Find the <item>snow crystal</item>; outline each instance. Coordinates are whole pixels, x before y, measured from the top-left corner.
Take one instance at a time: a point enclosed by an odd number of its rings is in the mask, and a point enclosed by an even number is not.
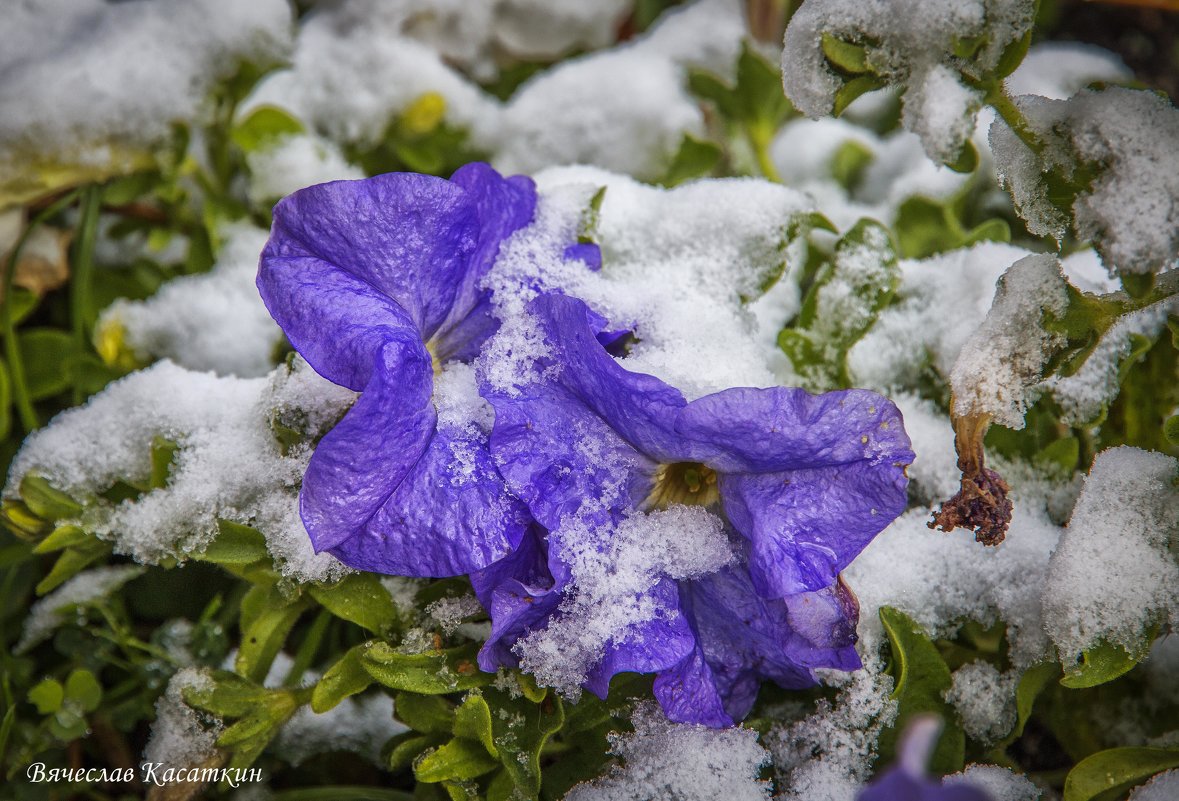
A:
[[[1002,243],[982,242],[969,248],[956,250],[919,260],[900,261],[901,282],[892,304],[881,312],[872,328],[848,353],[849,370],[858,385],[871,387],[887,393],[922,385],[928,367],[934,368],[940,382],[947,381],[955,362],[965,343],[985,319],[995,291],[995,283],[1010,264],[1028,254],[1026,250]]]
[[[439,427],[473,430],[489,433],[494,420],[494,411],[478,391],[475,369],[471,365],[450,361],[434,379],[433,400],[437,411]]]
[[[959,72],[970,78],[980,79],[996,67],[1005,48],[1021,38],[1032,23],[1034,4],[1029,0],[956,0],[945,2],[864,3],[859,0],[810,0],[795,12],[786,31],[781,63],[784,91],[799,110],[814,118],[831,115],[844,78],[828,65],[821,46],[824,36],[865,47],[868,69],[891,83],[908,84],[903,97],[905,127],[921,136],[926,152],[934,159],[951,160],[971,134],[979,97],[964,87],[954,73]],[[953,55],[957,40],[981,40],[982,44],[969,60]]]
[[[777,797],[786,801],[852,801],[858,788],[870,777],[880,732],[895,721],[897,706],[891,695],[894,680],[886,674],[877,652],[877,640],[872,644],[861,643],[859,647],[864,663],[864,668],[851,674],[829,673],[828,683],[839,684],[841,689],[834,702],[821,700],[815,712],[796,722],[776,725],[765,737],[766,747],[770,750],[782,793]]]
[[[1128,446],[1103,451],[1094,461],[1069,524],[1052,559],[1043,592],[1046,628],[1066,664],[1070,664],[1076,655],[1104,640],[1135,652],[1147,626],[1179,611],[1179,568],[1169,548],[1179,520],[1179,488],[1173,483],[1179,470],[1179,460]]]
[[[952,687],[945,694],[945,700],[955,707],[966,734],[973,739],[988,744],[993,743],[1010,732],[1016,723],[1015,690],[1019,675],[1016,671],[1001,673],[989,662],[979,660],[962,666],[952,674]]]
[[[903,415],[905,430],[911,440],[915,456],[914,460],[905,472],[910,478],[909,490],[910,496],[921,503],[930,504],[942,501],[955,493],[960,486],[960,471],[957,465],[957,457],[952,426],[948,416],[937,410],[931,402],[903,392],[895,395],[891,398]]]
[[[539,684],[554,687],[572,699],[580,695],[580,686],[611,643],[622,644],[651,622],[679,616],[678,605],[664,606],[655,590],[662,581],[697,578],[718,570],[734,558],[721,520],[703,508],[674,505],[665,510],[632,513],[616,524],[590,525],[570,516],[564,519],[559,529],[549,535],[549,546],[554,555],[569,566],[571,577],[555,619],[545,628],[531,632],[514,646],[524,670],[535,675]]]
[[[98,601],[116,590],[142,573],[142,567],[122,565],[100,567],[82,572],[63,583],[60,587],[33,604],[24,620],[22,636],[14,648],[14,653],[23,654],[50,636],[55,629],[67,621],[72,608]]]
[[[213,682],[207,673],[193,668],[184,668],[173,675],[164,693],[156,703],[156,718],[152,725],[151,734],[143,755],[143,760],[176,768],[202,766],[213,766],[213,760],[218,758],[215,743],[224,727],[219,720],[191,708],[183,701],[183,690],[207,691],[213,688]]]
[[[1158,774],[1145,784],[1135,789],[1129,797],[1128,801],[1171,801],[1179,796],[1179,770],[1170,770]]]
[[[971,764],[963,772],[945,777],[943,784],[947,786],[964,785],[975,787],[987,793],[991,801],[1038,801],[1042,796],[1041,790],[1025,777],[1002,766]]]
[[[1173,225],[1179,188],[1179,111],[1155,93],[1114,87],[1098,92],[1085,90],[1065,101],[1026,96],[1015,99],[1033,134],[1044,144],[1038,158],[1001,120],[992,124],[991,141],[1000,177],[1012,193],[1017,209],[1033,233],[1061,238],[1068,223],[1067,217],[1049,202],[1045,173],[1049,168],[1072,178],[1083,165],[1096,171],[1090,187],[1079,192],[1071,209],[1073,228],[1080,239],[1093,242],[1108,269],[1124,273],[1149,273],[1167,269],[1179,259],[1179,230]]]
[[[12,498],[22,476],[30,472],[41,474],[54,486],[88,503],[82,521],[87,530],[116,543],[116,550],[149,564],[201,551],[216,535],[218,517],[255,526],[263,533],[282,573],[304,580],[331,580],[347,570],[329,554],[314,554],[298,515],[296,492],[310,454],[308,447],[296,448],[284,457],[268,424],[274,414],[291,423],[296,417],[309,427],[338,418],[354,395],[318,377],[299,359],[292,368],[279,367],[269,380],[226,377],[187,371],[166,360],[112,384],[85,405],[66,411],[27,439],[13,464],[5,494]],[[159,436],[179,444],[166,486],[114,505],[97,495],[119,480],[143,480],[150,472],[150,445]],[[301,397],[307,404],[293,409],[293,400]]]
[[[249,195],[252,201],[259,205],[266,205],[304,187],[336,180],[360,179],[365,177],[363,171],[347,162],[337,146],[329,140],[313,134],[297,134],[284,137],[271,145],[247,154],[247,161],[250,174]]]
[[[632,734],[610,734],[611,750],[622,762],[594,781],[577,785],[565,797],[565,801],[646,801],[651,798],[666,801],[713,801],[722,797],[728,801],[762,801],[770,798],[770,784],[758,778],[761,768],[768,760],[768,754],[758,743],[757,732],[746,728],[714,729],[702,726],[678,724],[667,721],[652,703],[637,705],[632,720],[635,730]]]
[[[208,273],[178,278],[164,285],[154,296],[142,301],[117,300],[103,312],[98,325],[96,340],[120,330],[126,343],[141,362],[167,357],[187,369],[247,377],[265,376],[272,369],[274,355],[282,334],[263,304],[255,286],[258,258],[267,237],[265,231],[246,225],[236,225],[226,231],[227,239],[213,269]]]
[[[440,599],[428,605],[425,610],[426,614],[441,628],[443,633],[447,635],[454,633],[465,619],[481,613],[483,609],[476,598],[472,595],[465,595],[454,598],[446,598]]]
[[[1042,383],[1042,388],[1051,394],[1061,408],[1061,422],[1072,425],[1090,423],[1098,419],[1103,411],[1118,394],[1121,382],[1121,364],[1130,353],[1133,344],[1132,336],[1141,336],[1153,341],[1163,329],[1169,314],[1179,314],[1179,298],[1169,298],[1122,317],[1104,334],[1078,370],[1069,376],[1052,375]]]
[[[1117,54],[1093,45],[1076,42],[1042,42],[1032,46],[1016,70],[1005,81],[1005,88],[1010,95],[1032,94],[1056,100],[1064,100],[1094,82],[1116,82],[1132,80],[1133,74]]]
[[[954,411],[957,416],[981,415],[1009,428],[1023,429],[1025,408],[1034,400],[1034,387],[1042,376],[1043,369],[1060,336],[1044,330],[1041,320],[1045,313],[1060,318],[1067,307],[1068,298],[1059,262],[1051,254],[1030,255],[1013,264],[999,281],[992,306],[984,322],[965,343],[949,375],[954,397]]]
[[[196,120],[214,83],[230,75],[241,59],[263,64],[279,59],[289,47],[291,10],[284,0],[261,0],[244,4],[233,0],[165,0],[110,3],[99,0],[29,0],[7,6],[4,25],[0,32],[0,106],[0,164],[19,173],[22,161],[49,159],[99,168],[117,156],[114,148],[150,146],[168,136],[170,123]]]

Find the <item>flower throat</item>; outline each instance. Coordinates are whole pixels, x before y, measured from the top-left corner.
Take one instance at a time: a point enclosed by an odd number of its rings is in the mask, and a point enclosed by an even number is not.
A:
[[[719,503],[719,493],[716,472],[701,463],[691,462],[661,464],[656,471],[654,485],[643,506],[648,509],[665,509],[674,504],[709,507]]]

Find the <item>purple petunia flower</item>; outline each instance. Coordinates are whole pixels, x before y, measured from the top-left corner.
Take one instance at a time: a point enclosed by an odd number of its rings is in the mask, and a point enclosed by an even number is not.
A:
[[[450,181],[418,174],[387,174],[364,180],[326,183],[295,192],[275,206],[272,234],[262,254],[257,283],[264,302],[297,351],[325,378],[362,393],[350,411],[318,444],[304,478],[300,498],[301,515],[317,551],[327,550],[356,568],[409,576],[459,575],[488,566],[516,549],[530,524],[525,508],[507,493],[487,451],[486,434],[476,426],[441,418],[432,399],[442,363],[471,360],[497,325],[479,281],[491,267],[503,239],[532,220],[536,203],[535,185],[526,176],[504,178],[485,164],[470,164],[457,171]]]
[[[620,671],[658,672],[654,691],[672,720],[726,726],[748,713],[763,677],[787,687],[811,686],[815,667],[858,668],[854,646],[857,609],[854,597],[839,581],[839,573],[906,505],[905,467],[914,458],[897,408],[872,391],[851,390],[815,396],[799,389],[730,389],[688,402],[679,391],[652,376],[629,372],[604,350],[596,335],[603,321],[579,300],[550,293],[530,302],[534,340],[545,343],[528,379],[513,387],[482,385],[480,389],[497,412],[490,447],[509,487],[550,535],[533,532],[512,557],[471,579],[493,617],[493,632],[480,657],[483,669],[513,663],[521,643],[560,617],[560,601],[569,595],[574,560],[588,535],[599,551],[615,548],[614,538],[643,514],[685,506],[702,506],[727,518],[738,555],[715,572],[669,571],[646,584],[643,608],[655,611],[607,644],[583,684],[603,697],[611,676]]]
[[[981,789],[967,784],[946,784],[928,776],[926,767],[941,730],[941,721],[934,717],[923,717],[912,720],[902,736],[897,763],[857,795],[857,801],[992,801],[989,795]]]

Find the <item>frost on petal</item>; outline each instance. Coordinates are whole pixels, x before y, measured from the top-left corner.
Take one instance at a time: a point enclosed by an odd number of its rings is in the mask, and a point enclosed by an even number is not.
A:
[[[1070,521],[1051,560],[1043,593],[1045,627],[1067,665],[1079,654],[1103,641],[1123,646],[1129,653],[1139,652],[1147,628],[1161,621],[1174,620],[1179,611],[1179,566],[1171,549],[1179,527],[1179,491],[1174,483],[1179,470],[1179,460],[1128,446],[1104,451],[1095,459]]]

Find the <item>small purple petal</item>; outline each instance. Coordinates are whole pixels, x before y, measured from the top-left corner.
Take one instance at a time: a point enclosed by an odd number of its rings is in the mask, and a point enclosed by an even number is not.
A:
[[[568,261],[583,261],[591,271],[596,272],[600,271],[602,264],[601,252],[599,246],[593,243],[577,243],[566,248],[563,254],[563,258]]]

